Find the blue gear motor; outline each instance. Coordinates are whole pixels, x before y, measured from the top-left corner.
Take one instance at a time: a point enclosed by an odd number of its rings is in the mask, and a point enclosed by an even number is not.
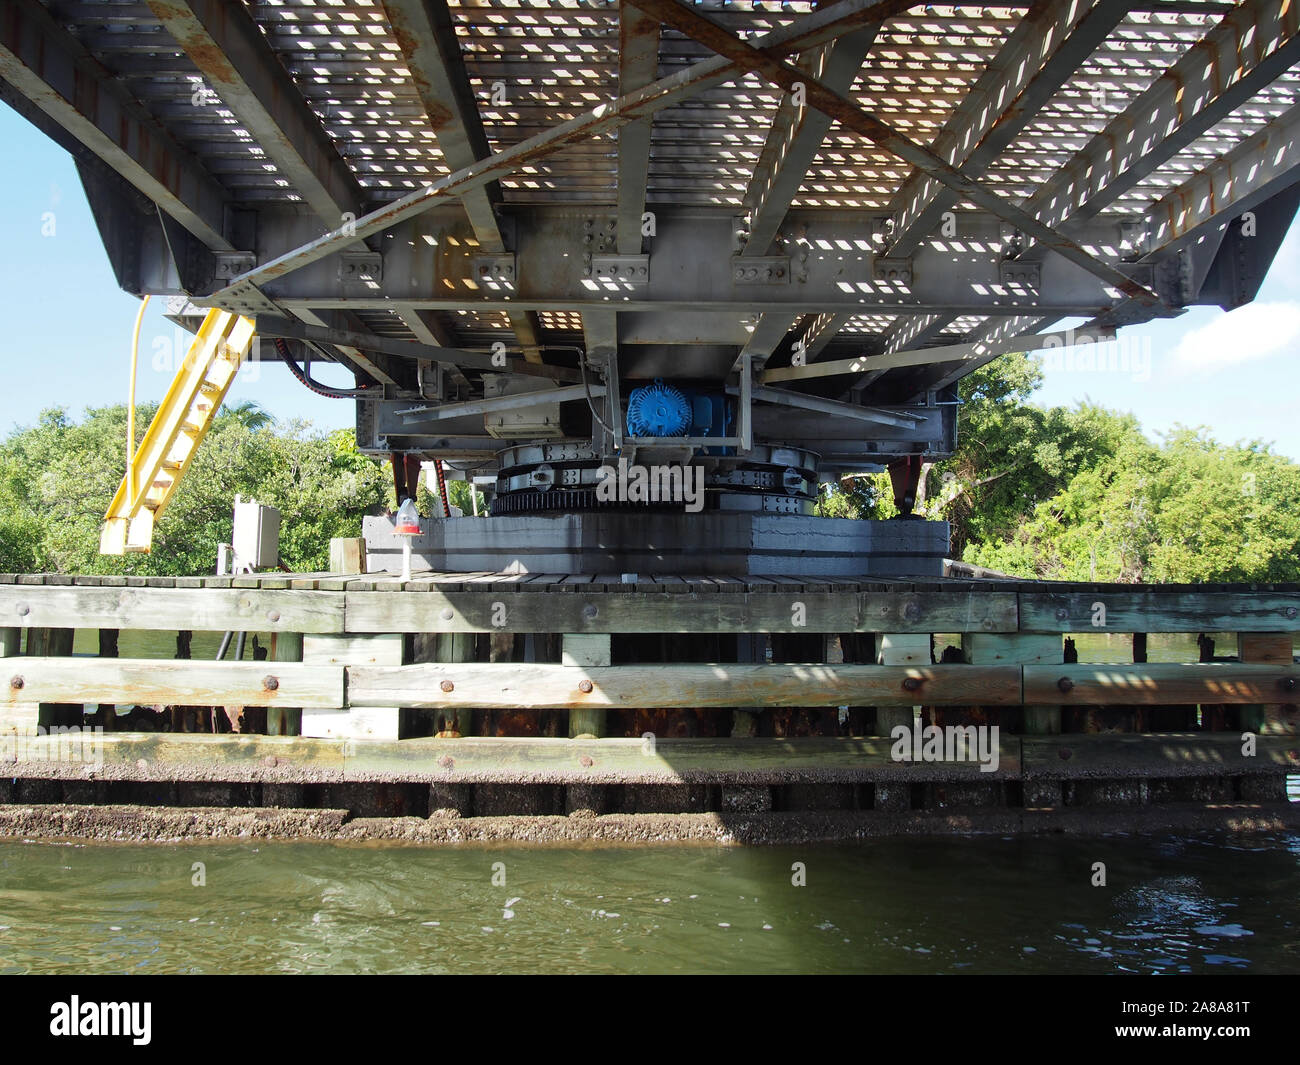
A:
[[[657,378],[653,384],[635,389],[629,394],[627,414],[627,431],[631,437],[672,437],[686,435],[692,421],[692,405],[683,392]]]

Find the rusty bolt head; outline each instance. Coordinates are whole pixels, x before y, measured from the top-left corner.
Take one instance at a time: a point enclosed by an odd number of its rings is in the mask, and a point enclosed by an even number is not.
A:
[[[583,679],[579,684],[579,690],[585,694],[592,692],[593,688],[592,681]]]
[[[263,685],[265,690],[272,691],[278,690],[279,684],[278,678],[272,675],[269,675],[263,678]]]
[[[11,678],[10,687],[15,690],[21,690],[25,685],[25,679],[20,675],[15,675]]]
[[[1061,677],[1057,683],[1058,690],[1064,693],[1070,692],[1075,686],[1073,681],[1068,677]]]
[[[276,610],[270,610],[267,614],[268,620],[274,623],[279,621],[281,617],[280,612]]]
[[[592,759],[588,755],[583,755],[579,760],[581,765],[585,768],[590,768],[594,764]]]
[[[1072,756],[1072,750],[1067,747],[1063,747],[1058,750],[1058,757],[1062,760],[1069,760]]]
[[[921,688],[923,682],[920,678],[908,677],[903,680],[902,685],[905,690],[911,692],[915,692]]]
[[[448,693],[454,691],[454,683],[449,680],[444,680],[440,683],[440,687],[443,692]]]
[[[454,767],[454,759],[448,755],[444,755],[438,760],[438,764],[441,768],[450,769]]]

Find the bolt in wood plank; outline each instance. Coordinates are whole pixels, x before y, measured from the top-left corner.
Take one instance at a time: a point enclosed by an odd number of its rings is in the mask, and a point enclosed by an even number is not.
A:
[[[954,665],[921,667],[714,664],[620,666],[580,668],[551,664],[503,663],[417,664],[399,667],[347,667],[350,705],[396,705],[435,708],[467,706],[488,708],[549,709],[605,707],[652,708],[666,705],[688,707],[872,705],[910,707],[918,700],[937,705],[1020,705],[1020,668]],[[591,692],[581,690],[584,679],[592,684]]]
[[[1021,592],[1019,596],[1020,628],[1022,632],[1065,633],[1091,631],[1099,606],[1105,609],[1105,629],[1112,632],[1257,632],[1300,631],[1300,592],[1233,592],[1187,591],[1153,587],[1134,592],[1115,585],[1115,590],[1064,592]]]
[[[930,633],[882,633],[877,636],[876,663],[882,666],[916,666],[929,665],[932,657],[931,648],[932,639]],[[914,703],[907,706],[877,706],[875,712],[875,727],[878,735],[889,736],[893,729],[900,727],[913,728],[922,704]]]
[[[1075,665],[1028,665],[1024,667],[1024,696],[1026,703],[1042,703],[1051,698],[1066,706],[1111,705],[1243,704],[1263,703],[1300,688],[1300,666],[1277,666],[1225,663],[1191,664]]]
[[[930,633],[934,631],[1015,632],[1017,623],[1015,596],[1009,593],[948,595],[940,592],[840,592],[740,593],[722,590],[716,583],[687,578],[685,593],[628,591],[592,592],[588,583],[570,582],[548,585],[552,594],[519,596],[509,604],[508,631],[525,632],[683,633],[868,632]],[[501,632],[494,606],[503,591],[450,592],[440,587],[415,595],[349,589],[346,595],[346,629],[355,633],[402,632]]]
[[[301,734],[301,721],[303,706],[285,706],[277,704],[267,706],[267,735],[278,736],[297,736]],[[268,666],[269,670],[278,670],[280,666],[269,663],[301,663],[303,658],[303,633],[272,633]],[[339,705],[343,704],[340,697]]]
[[[591,667],[609,667],[612,661],[611,652],[611,637],[607,634],[564,634],[562,646],[562,666],[575,667],[583,671]],[[569,710],[568,731],[570,738],[597,738],[605,735],[606,725],[606,710],[594,707],[576,707]]]
[[[106,702],[121,704],[291,706],[337,707],[343,705],[343,667],[307,666],[297,662],[235,662],[35,657],[7,660],[0,674],[0,707],[34,701],[75,703]],[[266,684],[267,677],[275,680],[274,688]]]
[[[136,588],[88,587],[0,587],[0,621],[25,627],[63,627],[137,629],[141,630],[252,631],[328,633],[343,631],[343,595],[301,590]]]
[[[1063,661],[1063,646],[1061,635],[1037,634],[1012,634],[962,633],[962,653],[966,662],[977,665],[1020,665],[1043,664],[1049,666]],[[1040,705],[1026,696],[1025,704],[1022,708],[1020,731],[1025,734],[1060,734],[1062,725],[1061,708],[1056,704]]]

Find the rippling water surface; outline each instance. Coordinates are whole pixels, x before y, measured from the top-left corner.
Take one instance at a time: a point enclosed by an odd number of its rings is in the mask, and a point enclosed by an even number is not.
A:
[[[665,847],[571,848],[363,846],[309,843],[161,846],[0,842],[0,972],[754,972],[1295,972],[1300,970],[1300,835],[1141,839],[990,838],[890,840],[851,845],[766,848]],[[1095,862],[1106,864],[1107,887],[1090,886]],[[792,885],[801,862],[807,886]]]

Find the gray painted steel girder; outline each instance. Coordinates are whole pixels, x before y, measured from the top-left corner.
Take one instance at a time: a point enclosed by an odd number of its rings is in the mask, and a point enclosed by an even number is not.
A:
[[[425,216],[418,228],[398,227],[384,243],[383,281],[363,286],[342,280],[323,263],[268,284],[266,294],[288,309],[301,305],[381,310],[392,303],[428,309],[489,308],[720,311],[799,315],[824,311],[863,313],[886,307],[891,313],[951,313],[1014,314],[1026,309],[1047,308],[1058,314],[1092,314],[1117,302],[1118,294],[1075,264],[1055,255],[1043,263],[1039,288],[1005,285],[1000,281],[998,256],[987,249],[999,241],[997,221],[976,214],[962,220],[962,239],[921,248],[912,260],[912,283],[875,279],[873,265],[876,253],[869,219],[796,211],[790,217],[806,228],[807,260],[791,264],[780,282],[738,282],[732,258],[732,211],[687,208],[658,211],[648,284],[599,283],[588,277],[582,262],[584,219],[600,213],[568,208],[535,208],[515,212],[518,247],[515,283],[486,286],[472,274],[473,249],[455,241],[465,233],[465,221]],[[1087,240],[1117,256],[1122,243],[1119,223],[1101,221],[1088,228]],[[292,241],[293,226],[275,236]]]

